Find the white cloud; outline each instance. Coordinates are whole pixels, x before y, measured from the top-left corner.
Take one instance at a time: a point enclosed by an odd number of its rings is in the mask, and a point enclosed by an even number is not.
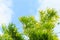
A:
[[[40,7],[38,9],[55,8],[56,10],[58,10],[58,12],[60,13],[59,11],[60,11],[60,0],[40,0],[41,1]],[[60,15],[60,14],[59,15]]]
[[[11,20],[11,19],[13,12],[11,8],[12,6],[12,0],[0,0],[0,25],[3,23],[8,24]]]
[[[12,0],[0,0],[0,28],[2,23],[3,24],[4,23],[5,24],[9,24],[7,23],[11,22],[12,17],[11,19],[13,12],[11,8],[12,6]],[[0,34],[4,34],[1,32],[1,29],[0,30]]]
[[[41,8],[48,8],[46,7],[55,8],[57,9],[58,7],[60,9],[59,3],[60,5],[60,0],[42,0],[41,3],[42,3],[40,7]]]

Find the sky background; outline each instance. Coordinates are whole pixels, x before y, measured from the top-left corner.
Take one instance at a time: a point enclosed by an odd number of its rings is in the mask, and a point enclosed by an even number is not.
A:
[[[17,28],[19,28],[19,31],[22,32],[22,24],[19,22],[18,17],[25,16],[27,16],[30,15],[28,16],[32,15],[36,17],[37,20],[38,18],[38,10],[42,10],[41,9],[45,10],[47,8],[55,8],[58,12],[59,16],[60,14],[59,15],[60,11],[59,13],[60,9],[60,0],[0,0],[0,26],[2,23],[6,23],[7,24],[13,22],[15,25],[16,23]],[[58,33],[60,31],[59,27],[60,28],[59,26],[60,26],[59,24],[58,26],[57,24],[55,29],[54,29],[56,33]],[[1,26],[0,28],[0,35],[1,33]],[[60,38],[60,34],[57,34],[59,36]]]
[[[21,27],[20,23],[21,24],[18,19],[18,17],[22,16],[35,15],[36,15],[37,11],[38,6],[39,8],[38,1],[36,0],[13,0],[13,8],[12,8],[14,12],[13,19],[12,17],[12,22],[13,22],[18,26],[16,27],[20,26],[19,28],[21,28]],[[23,29],[19,29],[21,30]]]

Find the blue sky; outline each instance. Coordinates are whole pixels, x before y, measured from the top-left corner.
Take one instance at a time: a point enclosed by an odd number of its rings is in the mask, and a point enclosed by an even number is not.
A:
[[[36,0],[13,0],[13,8],[12,8],[14,12],[13,19],[12,17],[12,22],[16,24],[19,29],[20,27],[20,31],[22,30],[21,27],[23,27],[19,24],[21,24],[18,19],[18,17],[23,16],[24,16],[28,15],[26,16],[31,15],[36,15],[37,11],[38,6],[39,7],[38,1]]]
[[[13,22],[15,25],[16,23],[17,28],[20,28],[19,32],[20,30],[22,33],[22,24],[19,22],[18,17],[22,16],[35,15],[36,15],[37,11],[38,6],[39,8],[38,1],[36,0],[0,0],[0,25],[4,23],[7,24]],[[0,29],[1,31],[1,26]]]
[[[15,25],[16,23],[17,28],[20,28],[19,32],[20,30],[22,33],[22,24],[19,22],[18,17],[22,16],[26,16],[30,15],[28,16],[33,15],[35,16],[37,13],[37,9],[39,6],[38,1],[36,0],[0,0],[0,25],[4,23],[5,24],[7,24],[13,22]],[[1,32],[1,26],[0,28],[0,34]]]

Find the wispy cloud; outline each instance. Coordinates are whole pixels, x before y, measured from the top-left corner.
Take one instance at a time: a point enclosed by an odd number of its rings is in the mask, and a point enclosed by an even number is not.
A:
[[[11,19],[13,12],[11,8],[12,6],[12,0],[0,0],[0,27],[2,23],[3,24],[4,23],[5,24],[9,24],[7,23],[11,22],[12,17]],[[2,33],[0,29],[0,34],[2,34]]]
[[[60,0],[42,0],[38,1],[41,2],[40,8],[44,9],[45,8],[49,7],[50,8],[60,9],[60,5],[59,7],[60,3]]]
[[[11,8],[12,6],[12,0],[0,0],[0,25],[3,23],[8,24],[11,20],[11,19],[13,12]]]
[[[45,10],[47,8],[55,8],[58,12],[59,16],[60,14],[60,0],[38,0],[39,5],[40,5],[38,9],[37,8],[38,12],[40,10]],[[36,15],[37,20],[38,18],[37,17],[39,16]]]
[[[56,10],[58,10],[58,12],[60,13],[59,11],[60,11],[60,0],[38,0],[39,3],[41,3],[40,6],[38,9],[55,8]],[[60,15],[60,14],[59,14]]]

